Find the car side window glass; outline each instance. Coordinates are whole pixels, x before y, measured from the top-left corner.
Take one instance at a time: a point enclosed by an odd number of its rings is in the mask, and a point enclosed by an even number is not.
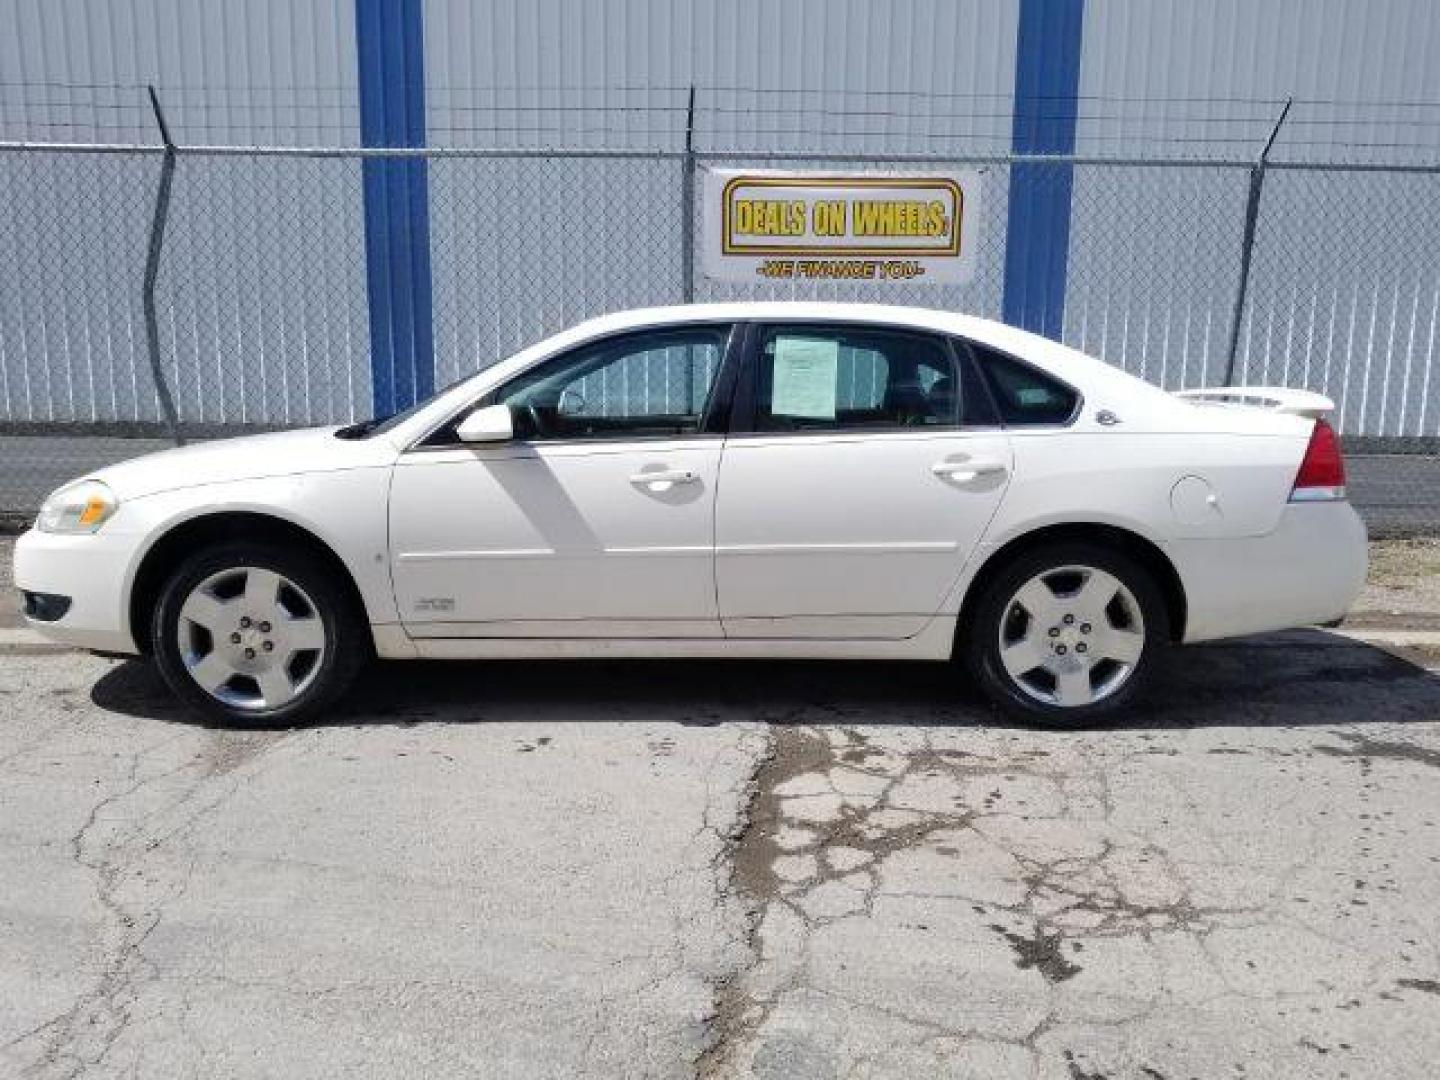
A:
[[[961,388],[951,351],[940,341],[924,335],[848,328],[775,326],[767,328],[761,337],[755,374],[755,430],[764,432],[869,429],[896,429],[956,426],[961,415]]]
[[[1075,413],[1078,403],[1078,393],[1035,368],[1008,356],[988,350],[976,349],[976,354],[991,386],[1000,415],[1001,422],[1009,426],[1066,424]]]
[[[578,347],[512,380],[491,397],[490,402],[510,406],[517,437],[524,439],[571,439],[617,437],[674,436],[698,433],[726,349],[730,326],[708,326],[636,333]]]

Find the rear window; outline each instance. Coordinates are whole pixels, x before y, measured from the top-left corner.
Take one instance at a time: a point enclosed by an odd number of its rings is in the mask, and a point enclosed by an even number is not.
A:
[[[1008,426],[1065,424],[1074,416],[1079,403],[1079,394],[1071,388],[1031,366],[1006,355],[976,347],[975,352],[994,395],[1002,423]]]

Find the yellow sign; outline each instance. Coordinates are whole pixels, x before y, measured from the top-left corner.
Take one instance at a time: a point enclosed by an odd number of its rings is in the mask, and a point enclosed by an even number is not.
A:
[[[794,279],[954,284],[968,279],[974,270],[973,233],[981,177],[974,171],[924,175],[837,175],[709,170],[705,178],[704,239],[702,253],[705,274],[721,280],[756,281]]]

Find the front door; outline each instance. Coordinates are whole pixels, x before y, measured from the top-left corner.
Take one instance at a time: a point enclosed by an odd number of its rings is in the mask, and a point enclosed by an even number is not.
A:
[[[1009,481],[1012,453],[967,354],[941,337],[912,331],[811,324],[757,327],[732,434],[720,468],[716,529],[716,573],[721,622],[727,637],[901,638],[915,635],[934,617],[999,506]]]
[[[476,403],[510,405],[518,436],[511,442],[491,445],[461,445],[445,429],[403,456],[395,469],[390,502],[392,570],[397,601],[407,630],[416,637],[712,637],[720,634],[713,577],[714,502],[723,435],[705,431],[708,405],[729,340],[730,326],[707,325],[630,333],[583,346],[540,364]]]

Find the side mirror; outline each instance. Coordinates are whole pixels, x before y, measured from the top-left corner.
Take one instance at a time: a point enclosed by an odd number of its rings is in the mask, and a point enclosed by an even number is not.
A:
[[[456,435],[462,443],[490,443],[510,441],[514,436],[514,428],[510,407],[504,404],[496,404],[476,410],[463,420],[456,430]]]

